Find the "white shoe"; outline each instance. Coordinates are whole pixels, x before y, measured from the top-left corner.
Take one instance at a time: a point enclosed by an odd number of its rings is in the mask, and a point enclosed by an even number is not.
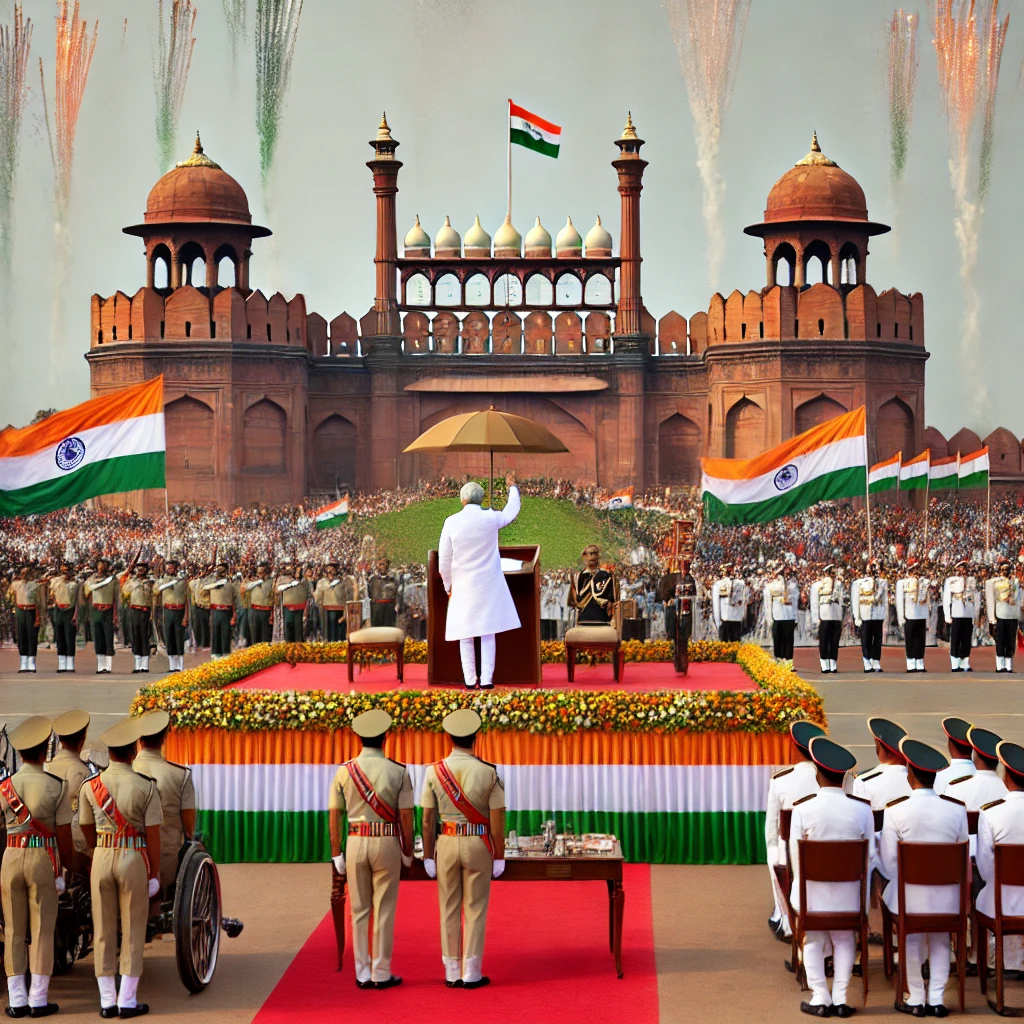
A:
[[[149,671],[149,656],[141,656],[141,669],[144,673]]]
[[[830,671],[830,662],[826,659],[819,659],[820,663],[820,668],[821,672],[826,673]]]
[[[50,976],[32,974],[29,991],[28,1000],[30,1008],[42,1008],[48,1006],[48,991],[50,980]]]
[[[28,656],[20,656],[20,661],[19,672],[24,672],[28,670]]]
[[[829,661],[831,671],[834,673],[838,672],[838,666],[836,660],[831,660]]]
[[[871,660],[866,658],[862,658],[864,671],[869,672],[873,670],[873,664]]]
[[[925,666],[924,659],[917,659],[916,663],[916,667],[918,671],[925,671]]]
[[[454,983],[461,980],[461,967],[459,958],[442,957],[442,960],[445,972],[446,982],[450,983]]]
[[[871,664],[874,671],[879,672],[883,669],[881,669],[880,661],[876,659],[873,659]]]
[[[908,672],[912,672],[916,671],[916,660],[914,659],[906,658],[906,667]]]
[[[58,656],[58,672],[62,672],[66,670],[66,656]]]
[[[74,656],[66,656],[66,664],[65,662],[66,671],[71,672],[75,672],[74,660]]]
[[[36,657],[30,655],[27,660],[28,660],[28,672],[36,672]]]

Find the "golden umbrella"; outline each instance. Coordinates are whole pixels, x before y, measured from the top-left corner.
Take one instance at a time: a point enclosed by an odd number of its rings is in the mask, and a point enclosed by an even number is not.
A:
[[[528,418],[496,410],[492,405],[488,410],[465,413],[447,418],[425,431],[403,451],[409,453],[441,454],[464,452],[488,452],[490,456],[490,469],[488,489],[488,503],[490,507],[493,481],[493,452],[514,453],[552,453],[569,452],[563,442],[543,425]]]

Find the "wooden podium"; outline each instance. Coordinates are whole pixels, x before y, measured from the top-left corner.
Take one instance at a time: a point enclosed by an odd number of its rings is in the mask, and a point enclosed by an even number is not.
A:
[[[536,545],[500,546],[500,557],[523,562],[522,568],[504,574],[521,623],[519,629],[496,634],[496,662],[494,684],[537,685],[541,683],[540,610],[540,548]],[[448,600],[438,568],[438,551],[432,550],[428,553],[427,574],[428,620],[428,682],[432,684],[464,684],[462,669],[459,642],[445,640]]]

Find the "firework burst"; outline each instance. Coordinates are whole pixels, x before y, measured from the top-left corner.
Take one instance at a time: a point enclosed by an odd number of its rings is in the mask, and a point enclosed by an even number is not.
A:
[[[237,79],[238,62],[246,32],[247,12],[246,0],[222,0],[225,19],[228,31],[231,55],[232,79]]]
[[[27,91],[26,78],[32,32],[32,20],[23,18],[21,3],[14,5],[12,26],[0,25],[0,268],[5,276],[9,272],[13,240],[13,216],[20,134]]]
[[[161,172],[169,170],[174,160],[176,135],[195,41],[193,34],[197,11],[190,0],[172,0],[169,9],[169,19],[164,16],[164,0],[159,0],[158,10],[159,24],[158,49],[154,64],[154,81],[156,100],[156,133],[159,163]]]
[[[256,125],[260,142],[261,181],[266,191],[276,149],[283,107],[288,89],[299,22],[303,4],[302,0],[257,0],[255,38],[256,76]]]
[[[890,174],[893,185],[902,184],[907,159],[919,60],[916,44],[916,38],[920,20],[917,14],[898,9],[894,14],[890,23],[890,35],[888,47],[888,69],[890,125]]]

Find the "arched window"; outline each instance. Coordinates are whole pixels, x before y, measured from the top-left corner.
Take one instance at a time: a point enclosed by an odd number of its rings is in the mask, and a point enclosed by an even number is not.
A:
[[[612,301],[612,289],[610,280],[602,274],[594,274],[586,280],[585,293],[585,302],[589,305],[610,305]]]
[[[163,244],[155,246],[151,256],[154,272],[153,276],[154,288],[163,290],[170,288],[170,274],[171,254],[169,248]]]
[[[698,425],[688,418],[676,413],[661,423],[659,430],[658,469],[658,481],[660,486],[693,486],[700,482],[701,433]]]
[[[909,407],[900,398],[893,398],[880,407],[875,417],[875,458],[880,461],[889,459],[899,451],[903,451],[905,459],[911,453],[915,452],[915,440],[914,417]],[[951,444],[950,449],[956,450]]]
[[[181,269],[180,280],[181,285],[190,285],[197,288],[206,287],[206,269],[205,252],[199,244],[194,242],[189,242],[178,252],[178,261]]]
[[[265,397],[245,411],[243,422],[243,466],[246,470],[265,471],[280,471],[285,469],[286,463],[287,418],[283,409]]]
[[[840,284],[852,286],[859,284],[858,275],[859,252],[856,246],[851,243],[845,243],[840,251]]]
[[[550,280],[540,274],[534,274],[526,280],[526,301],[528,305],[544,306],[553,304],[553,288]]]
[[[792,285],[794,280],[794,271],[796,264],[796,254],[793,246],[787,243],[782,243],[775,248],[772,258],[773,262],[775,283],[781,286],[787,287]]]
[[[519,278],[509,273],[496,279],[494,283],[494,306],[519,306],[523,304],[523,290],[522,283]]]
[[[466,281],[464,293],[466,305],[477,306],[485,306],[490,304],[490,283],[483,274],[475,274]]]
[[[819,283],[831,284],[830,276],[831,270],[831,252],[828,246],[822,241],[814,241],[804,250],[805,283],[809,285]]]
[[[796,409],[795,424],[796,433],[802,433],[815,427],[848,411],[844,406],[824,395],[819,395],[818,397],[802,404]]]
[[[455,306],[461,304],[461,289],[460,284],[456,276],[452,274],[445,274],[435,283],[435,305],[440,306]]]
[[[575,274],[564,273],[557,278],[555,289],[556,303],[560,306],[577,306],[582,303],[583,295],[583,290],[581,282]]]
[[[405,284],[405,304],[415,306],[430,306],[430,284],[427,276],[417,273],[408,278]]]
[[[238,286],[238,274],[237,255],[232,246],[222,245],[216,252],[214,258],[216,269],[215,285],[219,288]],[[230,275],[228,272],[228,268],[224,266],[226,261],[230,268]]]
[[[356,452],[356,427],[347,419],[337,414],[333,414],[317,427],[313,434],[312,449],[312,485],[319,490],[338,493],[355,487]]]
[[[726,419],[726,458],[750,459],[765,450],[765,415],[762,408],[745,396],[729,410]]]

